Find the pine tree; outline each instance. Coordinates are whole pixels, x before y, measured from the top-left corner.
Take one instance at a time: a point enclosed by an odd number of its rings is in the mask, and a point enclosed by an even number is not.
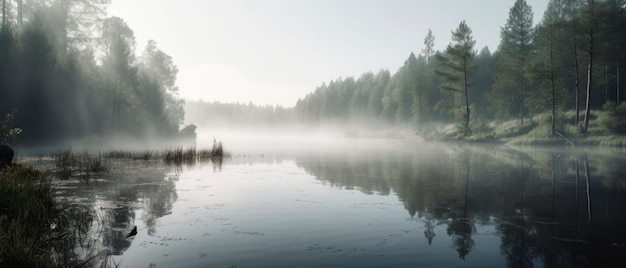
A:
[[[533,14],[531,7],[527,4],[525,0],[517,0],[509,12],[509,16],[505,26],[501,28],[500,63],[501,68],[497,69],[502,73],[495,78],[498,79],[511,79],[512,76],[517,83],[518,91],[516,95],[518,114],[521,125],[524,125],[523,117],[526,109],[524,99],[526,92],[526,85],[529,59],[534,37]],[[495,87],[494,90],[506,90],[501,88]],[[502,84],[497,81],[496,84]]]
[[[463,20],[459,25],[456,31],[452,32],[452,41],[448,46],[444,54],[436,54],[444,69],[435,72],[443,78],[443,84],[439,87],[445,91],[461,94],[464,98],[464,111],[465,109],[463,131],[466,136],[471,134],[469,127],[470,113],[470,106],[468,94],[468,90],[470,85],[469,78],[477,70],[477,66],[472,63],[476,53],[474,49],[475,41],[472,36],[472,31]]]
[[[427,36],[425,37],[424,44],[425,46],[423,50],[422,48],[422,54],[425,58],[426,59],[426,63],[430,63],[430,59],[434,56],[435,52],[434,47],[435,43],[434,42],[435,38],[430,28],[429,29]]]

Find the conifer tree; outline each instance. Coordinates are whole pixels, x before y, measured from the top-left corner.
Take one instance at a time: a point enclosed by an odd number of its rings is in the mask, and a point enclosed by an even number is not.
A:
[[[524,123],[523,118],[526,107],[524,100],[526,89],[529,59],[533,43],[534,34],[533,19],[533,13],[531,7],[527,4],[525,0],[517,0],[509,12],[509,16],[505,25],[501,30],[500,59],[499,65],[494,91],[501,91],[500,94],[492,93],[492,96],[510,97],[506,95],[514,95],[515,97],[509,99],[515,99],[517,103],[516,106],[521,126]],[[509,84],[497,80],[510,80],[512,77],[517,83],[517,92],[512,91]],[[506,101],[496,98],[491,101],[497,103],[505,103]],[[503,91],[510,93],[506,93],[502,94]]]
[[[435,72],[443,78],[443,84],[439,87],[445,91],[463,95],[464,102],[463,107],[465,111],[463,118],[463,131],[466,136],[471,134],[469,127],[470,113],[470,105],[468,95],[468,91],[470,84],[469,79],[472,74],[476,72],[477,66],[472,63],[476,53],[474,49],[475,41],[473,38],[471,30],[463,20],[459,25],[456,31],[452,32],[452,42],[448,45],[444,54],[438,54],[437,57],[444,68]]]

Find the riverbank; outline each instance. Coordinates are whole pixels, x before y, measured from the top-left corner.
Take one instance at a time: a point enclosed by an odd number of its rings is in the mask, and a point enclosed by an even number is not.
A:
[[[40,171],[21,163],[15,163],[0,171],[0,267],[104,267],[108,258],[107,251],[98,250],[89,234],[92,225],[96,218],[96,213],[89,207],[75,204],[65,199],[60,199],[55,195],[54,190]]]
[[[571,111],[558,116],[554,135],[552,131],[551,114],[546,113],[538,115],[532,118],[525,118],[523,126],[519,119],[505,121],[493,121],[474,126],[471,135],[467,136],[463,135],[454,124],[445,125],[432,133],[425,139],[449,142],[486,143],[503,144],[519,146],[592,146],[615,147],[626,147],[626,135],[623,131],[624,122],[621,111],[614,109],[610,110],[592,111],[587,131],[583,132],[581,127],[583,123],[579,121],[579,127],[574,126],[575,113]]]

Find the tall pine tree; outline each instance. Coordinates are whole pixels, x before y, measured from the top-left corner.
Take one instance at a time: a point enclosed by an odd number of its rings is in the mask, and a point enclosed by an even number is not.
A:
[[[492,99],[491,101],[500,105],[512,101],[517,103],[509,103],[514,107],[516,107],[521,125],[524,123],[523,118],[526,109],[524,101],[526,90],[528,75],[528,65],[534,37],[533,14],[531,7],[527,4],[525,0],[517,0],[509,12],[509,16],[505,25],[501,30],[500,58],[496,80],[493,91],[500,91],[491,93]],[[498,80],[516,80],[517,90],[512,90],[510,83]]]
[[[470,115],[470,106],[468,94],[468,90],[470,85],[469,79],[472,74],[476,72],[477,66],[472,63],[476,53],[474,49],[475,41],[473,38],[471,30],[463,20],[459,25],[456,31],[452,32],[452,41],[448,46],[444,54],[437,54],[438,59],[444,68],[435,72],[442,77],[443,82],[440,89],[462,95],[464,100],[464,105],[462,105],[465,111],[463,118],[463,131],[466,136],[472,134],[469,127]]]

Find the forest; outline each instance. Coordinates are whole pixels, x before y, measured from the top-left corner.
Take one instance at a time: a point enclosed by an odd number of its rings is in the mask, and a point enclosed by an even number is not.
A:
[[[593,111],[604,111],[608,114],[602,123],[610,134],[626,134],[622,120],[626,108],[621,102],[620,77],[624,76],[626,25],[626,2],[618,0],[550,0],[542,20],[534,25],[532,8],[523,0],[517,0],[510,9],[508,19],[501,28],[501,39],[498,48],[492,52],[487,46],[477,51],[470,26],[463,21],[452,32],[450,40],[444,52],[434,50],[435,38],[430,31],[424,39],[424,45],[419,54],[410,53],[403,66],[393,74],[384,68],[377,73],[368,72],[356,79],[352,77],[340,78],[323,84],[298,102],[295,109],[301,119],[316,122],[347,119],[368,116],[387,122],[410,123],[423,132],[434,124],[456,124],[456,130],[461,137],[492,130],[486,122],[516,120],[519,127],[531,124],[543,114],[549,126],[547,135],[564,132],[586,134],[590,130],[589,121],[594,119]]]
[[[460,139],[478,136],[493,135],[495,126],[504,122],[514,122],[517,129],[529,129],[539,124],[546,127],[539,135],[626,135],[626,105],[621,103],[620,77],[624,76],[626,52],[626,2],[621,0],[550,0],[540,22],[534,23],[532,7],[523,0],[517,0],[510,8],[507,20],[501,26],[500,43],[497,49],[476,48],[471,26],[462,21],[449,37],[436,37],[429,31],[419,52],[411,52],[396,73],[383,68],[376,72],[367,72],[358,77],[340,77],[322,84],[288,108],[247,104],[194,101],[187,104],[179,97],[176,77],[178,70],[171,56],[160,50],[155,41],[149,41],[138,56],[133,30],[120,17],[106,17],[106,8],[111,0],[3,0],[0,40],[0,114],[12,114],[15,125],[22,129],[15,142],[29,144],[46,144],[100,137],[169,138],[177,136],[184,123],[202,124],[207,117],[210,122],[241,124],[279,124],[283,122],[317,125],[327,123],[357,122],[411,125],[421,137],[443,136],[442,126],[455,126],[445,134]],[[435,42],[449,43],[444,51],[435,50]]]
[[[120,17],[106,17],[106,9],[111,0],[3,0],[1,4],[2,20],[0,35],[0,114],[11,114],[13,119],[12,125],[20,128],[22,132],[11,141],[19,144],[42,145],[69,143],[90,137],[143,137],[168,138],[177,135],[184,118],[183,101],[178,95],[176,84],[177,67],[170,56],[159,49],[155,41],[148,41],[140,55],[135,54],[136,43],[133,30]]]

